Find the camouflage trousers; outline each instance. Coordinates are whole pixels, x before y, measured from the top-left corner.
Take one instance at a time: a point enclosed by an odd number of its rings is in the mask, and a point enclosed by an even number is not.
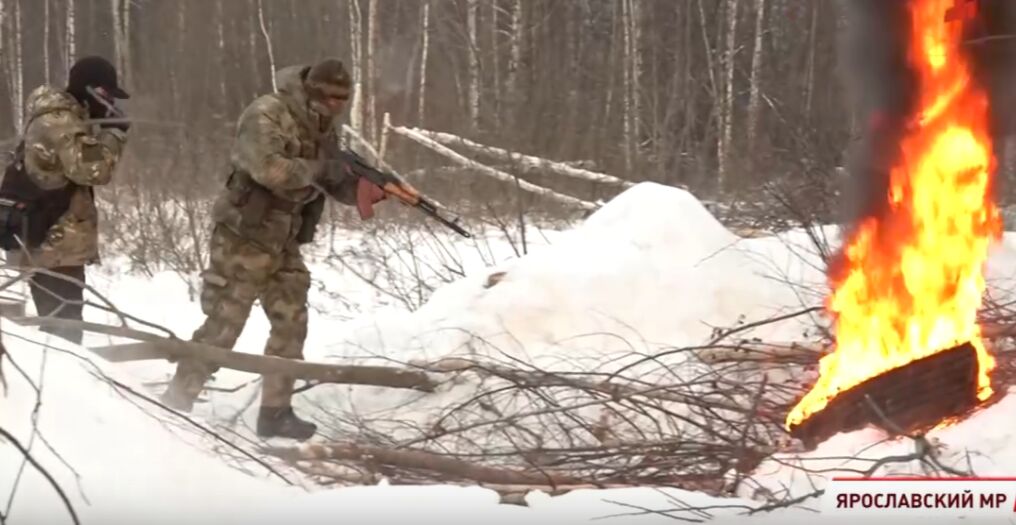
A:
[[[270,323],[270,334],[264,350],[265,355],[302,359],[308,321],[307,296],[310,284],[309,273],[295,245],[279,254],[269,253],[243,239],[224,227],[218,225],[212,235],[210,246],[210,265],[204,272],[200,302],[206,320],[193,334],[192,341],[229,349],[234,346],[246,323],[255,300],[259,301]],[[191,360],[181,360],[170,387],[191,400],[197,397],[208,379],[216,370],[213,365]],[[285,407],[290,405],[295,379],[275,375],[263,377],[262,407]]]

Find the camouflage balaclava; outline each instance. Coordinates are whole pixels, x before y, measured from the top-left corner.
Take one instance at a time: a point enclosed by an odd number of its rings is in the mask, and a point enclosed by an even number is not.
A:
[[[320,61],[309,69],[304,82],[309,104],[311,110],[319,115],[330,119],[341,115],[345,108],[346,103],[351,96],[352,86],[351,77],[340,60],[331,58]]]

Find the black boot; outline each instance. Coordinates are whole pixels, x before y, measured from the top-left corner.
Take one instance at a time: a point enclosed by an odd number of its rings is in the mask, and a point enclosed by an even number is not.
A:
[[[296,416],[292,407],[261,407],[257,423],[257,434],[262,437],[284,437],[300,441],[304,441],[315,435],[317,428],[315,424],[303,420]]]

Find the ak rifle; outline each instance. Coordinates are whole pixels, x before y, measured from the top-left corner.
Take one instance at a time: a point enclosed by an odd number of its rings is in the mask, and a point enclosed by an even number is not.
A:
[[[335,148],[331,153],[351,171],[356,176],[364,178],[398,200],[421,211],[467,239],[473,236],[459,225],[459,218],[450,219],[443,214],[439,205],[422,194],[415,188],[395,173],[382,170],[370,165],[360,156],[352,151]]]

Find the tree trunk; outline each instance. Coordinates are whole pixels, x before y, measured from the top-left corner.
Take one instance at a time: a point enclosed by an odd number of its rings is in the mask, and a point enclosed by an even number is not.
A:
[[[379,34],[379,27],[378,4],[377,0],[368,0],[368,19],[367,44],[365,56],[367,86],[366,91],[365,132],[373,145],[377,145],[379,141],[378,126],[376,112],[376,99],[378,92],[378,80],[375,60]]]
[[[129,15],[130,2],[125,0],[111,0],[111,10],[113,25],[114,63],[118,71],[120,78],[120,83],[126,86],[129,85],[129,52],[128,37]]]
[[[718,168],[717,181],[717,187],[721,192],[726,188],[727,178],[729,148],[731,147],[734,104],[734,57],[736,49],[736,29],[738,5],[738,0],[727,0],[727,27],[725,61],[725,75],[723,93],[724,98],[720,113],[721,128],[717,151]]]
[[[225,65],[227,55],[226,44],[223,9],[222,0],[215,0],[216,39],[216,44],[218,55],[221,61],[221,67],[218,68],[219,76],[219,95],[222,101],[228,100],[229,97],[227,89],[227,78],[228,74]]]
[[[5,0],[0,0],[0,69],[4,74],[4,82],[9,94],[11,90],[12,82],[11,67],[5,51],[5,20],[7,15],[5,9]],[[15,109],[13,105],[13,97],[11,97],[11,114],[15,114]],[[17,127],[14,132],[18,132]]]
[[[133,83],[132,62],[132,54],[130,42],[131,8],[132,0],[122,0],[122,15],[121,19],[122,29],[122,67],[121,72],[123,85],[128,89],[132,87]]]
[[[625,172],[625,176],[629,176],[632,170],[633,150],[634,141],[632,96],[633,70],[631,66],[632,56],[632,30],[631,15],[632,5],[631,0],[622,0],[621,20],[623,43],[623,57],[622,61],[623,77],[622,91],[623,95],[623,113],[622,117],[623,135],[623,148]]]
[[[65,68],[67,71],[76,60],[76,13],[75,4],[76,0],[67,0],[65,27],[66,39],[65,54]]]
[[[22,41],[23,37],[22,32],[22,14],[20,0],[13,0],[13,7],[14,11],[13,18],[13,37],[12,41],[13,61],[14,71],[12,72],[13,82],[12,98],[14,105],[13,110],[15,128],[19,133],[23,131],[24,121],[24,90]]]
[[[363,64],[362,42],[362,17],[359,0],[350,0],[349,5],[350,40],[352,60],[352,72],[354,79],[354,89],[350,115],[350,126],[359,134],[363,135],[363,114],[365,79]]]
[[[43,33],[42,48],[44,77],[44,81],[47,85],[51,83],[50,39],[50,0],[44,0],[43,8],[44,12],[43,19]]]
[[[507,99],[510,118],[510,123],[515,123],[518,117],[518,102],[521,96],[519,92],[519,72],[521,64],[523,39],[525,30],[522,26],[523,7],[522,0],[513,0],[510,36],[510,52],[507,70]]]
[[[114,53],[113,62],[118,71],[122,71],[122,34],[121,15],[122,11],[121,4],[121,0],[110,0],[110,10],[112,18],[113,28],[113,37]]]
[[[753,163],[756,150],[756,143],[760,105],[760,80],[763,46],[763,36],[766,0],[756,0],[756,7],[755,34],[750,75],[750,90],[747,120],[747,137],[749,158]]]
[[[637,155],[641,141],[642,127],[641,122],[642,108],[641,99],[642,94],[641,81],[643,71],[641,51],[642,34],[641,23],[641,15],[642,9],[641,0],[629,0],[630,4],[631,42],[630,54],[632,71],[631,81],[632,132],[632,139],[634,148],[633,152]]]
[[[425,127],[426,84],[427,64],[429,54],[430,10],[430,0],[425,0],[422,13],[422,38],[419,77],[417,120],[419,126]]]
[[[496,122],[500,119],[501,109],[501,98],[502,88],[500,76],[500,41],[498,25],[499,23],[499,13],[500,7],[497,0],[491,0],[490,24],[491,50],[492,90],[492,110],[490,111],[492,120]]]
[[[810,119],[812,111],[812,107],[815,79],[815,53],[817,33],[817,24],[819,7],[819,3],[812,3],[812,11],[811,24],[809,36],[808,61],[806,76],[805,111],[805,115]]]
[[[480,80],[480,71],[477,28],[478,7],[477,0],[467,0],[468,61],[469,88],[468,103],[468,109],[470,120],[470,124],[473,130],[479,129]]]
[[[265,43],[269,65],[269,70],[272,88],[273,92],[277,92],[278,88],[276,74],[276,67],[272,42],[265,20],[262,0],[257,0],[257,13],[260,29]]]

